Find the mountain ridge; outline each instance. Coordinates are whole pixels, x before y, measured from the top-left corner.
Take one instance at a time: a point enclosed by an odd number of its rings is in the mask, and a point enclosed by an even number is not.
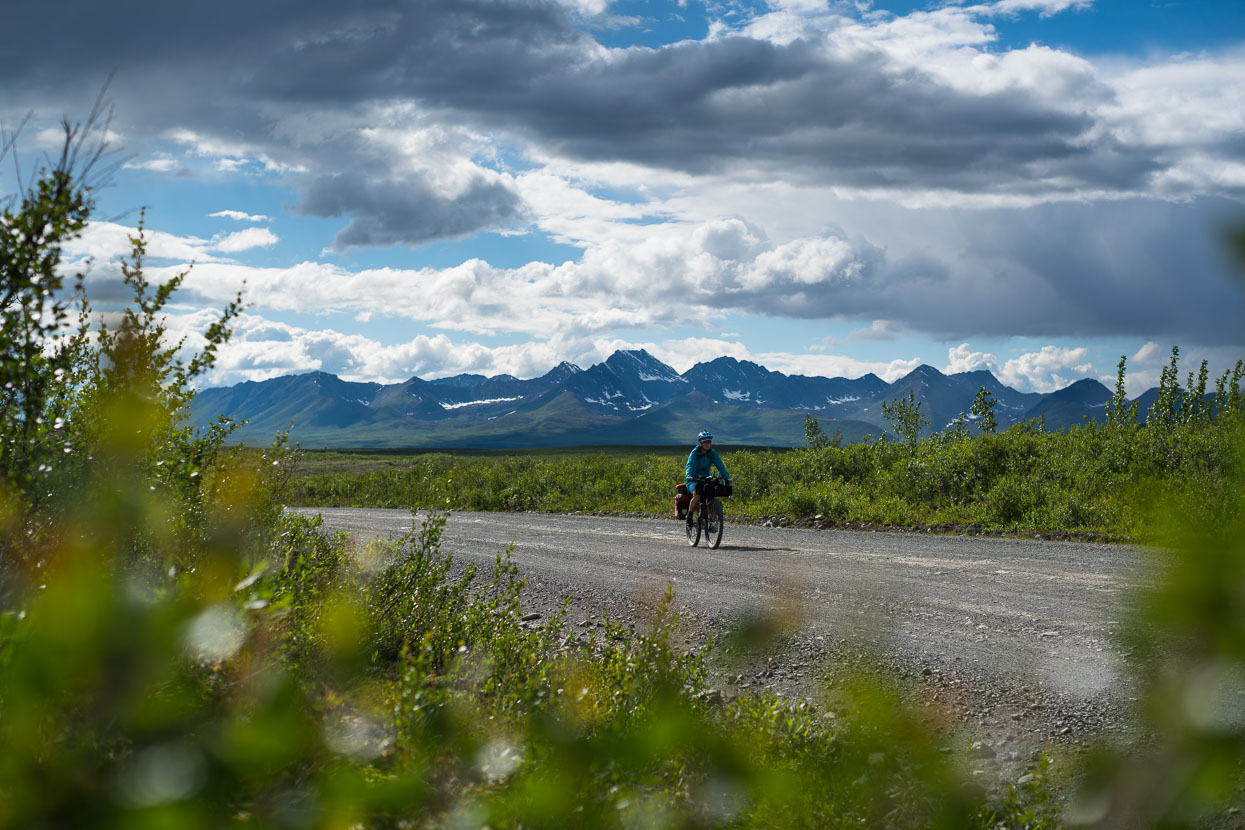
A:
[[[880,404],[912,393],[931,425],[926,432],[941,431],[970,406],[979,388],[985,385],[997,402],[995,412],[1000,429],[1027,418],[1042,417],[1051,430],[1074,425],[1086,418],[1103,419],[1110,392],[1097,380],[1083,379],[1050,394],[1020,392],[1004,384],[986,369],[948,375],[924,364],[890,384],[871,373],[852,379],[785,374],[727,356],[699,363],[681,374],[644,350],[621,350],[587,369],[564,362],[536,379],[466,374],[431,380],[414,377],[400,383],[353,382],[319,371],[202,390],[190,404],[190,423],[201,427],[223,415],[246,423],[234,434],[237,441],[267,444],[278,431],[289,429],[291,440],[306,447],[509,448],[597,444],[608,445],[691,443],[698,430],[710,428],[722,443],[780,446],[802,445],[805,415],[814,414],[827,434],[839,430],[848,442],[886,430]]]

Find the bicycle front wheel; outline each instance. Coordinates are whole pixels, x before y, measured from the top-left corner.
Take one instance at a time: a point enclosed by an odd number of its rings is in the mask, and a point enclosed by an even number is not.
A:
[[[708,517],[706,529],[706,543],[713,549],[717,549],[722,541],[724,521],[724,512],[721,500],[713,499],[708,511]]]

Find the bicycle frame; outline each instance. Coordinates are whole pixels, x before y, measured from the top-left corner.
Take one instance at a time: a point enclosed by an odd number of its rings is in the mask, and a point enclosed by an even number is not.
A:
[[[723,533],[724,513],[721,500],[706,486],[697,505],[696,514],[687,529],[688,542],[690,546],[697,546],[703,533],[706,543],[712,548],[716,548],[720,545]],[[698,490],[705,485],[715,483],[717,479],[706,477],[693,479],[698,486]]]

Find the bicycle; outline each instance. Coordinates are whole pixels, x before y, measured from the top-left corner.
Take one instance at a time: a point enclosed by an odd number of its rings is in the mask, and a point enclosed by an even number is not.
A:
[[[698,515],[691,524],[687,526],[687,537],[689,546],[697,546],[703,533],[707,545],[713,549],[718,548],[722,540],[724,525],[724,512],[720,497],[730,496],[733,491],[731,484],[715,477],[698,477],[692,479],[701,494],[698,510]]]

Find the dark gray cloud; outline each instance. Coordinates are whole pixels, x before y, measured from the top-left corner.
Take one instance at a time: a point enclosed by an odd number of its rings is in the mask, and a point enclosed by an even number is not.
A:
[[[857,236],[850,241],[862,269],[858,279],[804,284],[781,276],[757,291],[732,293],[721,298],[731,306],[778,316],[802,318],[886,319],[940,340],[960,340],[978,336],[1084,337],[1135,336],[1167,342],[1239,346],[1245,339],[1245,279],[1232,277],[1220,231],[1230,223],[1245,224],[1245,210],[1237,203],[1215,198],[1180,204],[1137,198],[1104,204],[1058,203],[1031,208],[1021,214],[1011,210],[952,210],[926,214],[921,227],[904,228],[898,218],[919,221],[909,213],[883,208],[864,220],[878,235],[876,244]],[[927,246],[930,238],[941,239],[940,249],[927,254],[904,252]]]
[[[510,225],[522,215],[521,201],[514,192],[503,184],[477,177],[462,192],[447,196],[421,179],[371,181],[361,175],[333,174],[314,177],[303,189],[295,212],[321,217],[351,216],[350,221],[334,238],[334,249],[344,250],[352,247],[423,243],[437,239],[465,235],[483,228]]]
[[[146,0],[128,4],[128,14],[89,0],[64,0],[57,5],[56,50],[33,38],[12,44],[0,61],[4,76],[34,97],[51,89],[88,88],[114,66],[120,71],[113,91],[127,120],[147,120],[149,128],[182,126],[265,145],[275,157],[326,167],[314,144],[274,137],[274,114],[327,106],[347,112],[365,102],[411,101],[487,129],[509,130],[574,158],[629,161],[694,173],[755,168],[759,175],[852,186],[1010,194],[1139,189],[1168,162],[1153,148],[1125,146],[1105,132],[1092,139],[1095,115],[1056,108],[1020,90],[984,96],[957,91],[917,71],[899,72],[879,55],[836,58],[819,44],[801,40],[782,45],[741,37],[616,53],[608,58],[560,6],[540,0],[365,0],[345,6],[320,0],[256,4],[230,0],[185,8]],[[1106,103],[1107,91],[1087,89],[1088,99]],[[37,23],[18,20],[15,31]]]
[[[744,164],[767,174],[784,171],[787,179],[855,186],[920,190],[939,187],[965,192],[1044,193],[1088,187],[1139,188],[1159,164],[1143,152],[1130,150],[1107,138],[1086,142],[1085,135],[1095,123],[1090,116],[1053,110],[1024,93],[971,95],[955,91],[913,71],[897,73],[877,55],[836,60],[817,45],[800,40],[782,47],[741,37],[707,43],[681,44],[655,52],[635,52],[623,60],[590,66],[571,76],[549,79],[520,102],[496,102],[496,107],[516,106],[513,117],[570,156],[597,159],[621,158],[694,172],[716,172]]]
[[[546,0],[362,0],[346,5],[324,0],[275,0],[269,3],[222,0],[211,5],[167,5],[154,0],[132,0],[123,12],[89,0],[62,0],[47,8],[14,10],[12,31],[38,30],[49,14],[57,18],[55,49],[39,38],[14,39],[0,56],[0,72],[20,83],[0,93],[5,98],[35,102],[51,91],[60,97],[76,88],[92,93],[107,74],[117,71],[113,94],[120,101],[146,104],[125,116],[136,121],[184,120],[200,112],[199,123],[225,130],[259,117],[261,107],[295,105],[352,107],[360,102],[414,98],[464,104],[521,92],[533,77],[550,77],[584,57],[592,44],[558,5]]]
[[[175,128],[308,173],[289,177],[302,196],[294,209],[315,216],[350,216],[334,246],[412,244],[510,226],[522,216],[521,202],[510,187],[479,174],[451,196],[410,171],[408,159],[380,155],[357,132],[371,126],[369,105],[410,102],[433,106],[483,88],[491,95],[516,94],[530,75],[546,75],[585,52],[588,42],[557,4],[519,0],[413,1],[363,0],[346,8],[334,3],[300,2],[248,3],[226,0],[211,6],[175,6],[140,0],[121,10],[96,3],[68,0],[48,9],[15,8],[10,31],[38,31],[49,14],[58,20],[55,49],[17,38],[0,55],[0,70],[9,81],[0,91],[0,122],[29,110],[48,116],[85,112],[107,77],[115,73],[109,92],[117,107],[113,127],[123,133],[126,152],[140,152],[145,141]],[[327,112],[336,125],[329,130],[320,121]],[[63,110],[49,113],[48,100]]]

